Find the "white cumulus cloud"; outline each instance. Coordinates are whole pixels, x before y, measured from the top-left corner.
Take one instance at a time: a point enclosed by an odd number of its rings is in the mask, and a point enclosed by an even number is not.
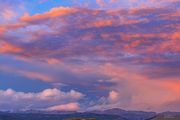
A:
[[[52,106],[60,106],[61,109],[64,105],[72,107],[70,106],[73,105],[69,103],[77,103],[84,95],[81,93],[74,90],[72,90],[68,92],[64,92],[58,89],[54,88],[55,89],[46,89],[40,92],[36,93],[29,92],[29,93],[22,92],[18,92],[11,89],[4,90],[0,90],[0,110],[15,110],[34,109],[41,109],[52,108]],[[77,108],[79,106],[75,106],[74,109],[75,107]]]

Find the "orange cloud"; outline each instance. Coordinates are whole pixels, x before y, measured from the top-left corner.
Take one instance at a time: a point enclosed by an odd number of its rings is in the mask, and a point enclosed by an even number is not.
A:
[[[135,24],[144,23],[148,21],[146,20],[136,20],[124,18],[125,19],[117,20],[112,19],[102,20],[95,20],[92,22],[87,23],[86,26],[82,26],[82,28],[86,28],[97,27],[97,28],[102,27],[106,27],[111,26],[111,27],[115,26],[124,25],[131,25]]]
[[[46,19],[51,18],[57,17],[70,14],[74,13],[78,11],[78,9],[74,8],[59,7],[58,8],[54,8],[47,12],[42,14],[36,14],[32,16],[30,16],[27,14],[26,14],[20,18],[21,21],[26,22],[32,22],[36,21],[35,22],[37,21]]]
[[[167,89],[173,90],[177,92],[180,91],[180,82],[178,81],[173,81],[175,82],[171,81],[166,81],[162,82],[162,84],[163,86],[169,88]]]
[[[98,20],[100,21],[96,21],[92,23],[89,25],[87,26],[99,27],[112,26],[114,22],[111,20]]]
[[[63,61],[61,61],[58,59],[53,58],[49,58],[48,60],[47,58],[47,63],[50,64],[58,64],[62,62]]]
[[[5,27],[0,25],[0,35],[5,32]]]
[[[22,48],[11,44],[6,42],[0,42],[0,53],[18,53],[23,51],[23,49]]]

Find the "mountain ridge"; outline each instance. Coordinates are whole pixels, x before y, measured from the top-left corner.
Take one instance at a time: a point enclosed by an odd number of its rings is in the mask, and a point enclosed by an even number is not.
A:
[[[79,117],[86,118],[88,117],[93,118],[93,117],[98,119],[96,120],[106,120],[107,117],[110,120],[153,120],[157,118],[161,118],[163,117],[161,116],[165,116],[164,118],[168,118],[166,116],[176,116],[180,116],[180,112],[168,112],[170,111],[159,113],[154,112],[138,111],[129,111],[117,108],[111,108],[113,109],[101,110],[103,111],[98,110],[94,111],[87,111],[83,112],[73,111],[49,111],[37,110],[33,110],[15,111],[5,111],[0,112],[0,116],[2,115],[13,116],[14,118],[14,114],[16,116],[21,116],[19,117],[25,116],[29,117],[27,116],[33,117],[37,115],[37,116],[41,116],[43,119],[43,116],[47,117],[47,118],[47,120],[50,120],[48,119],[50,117],[54,118],[55,117],[62,117],[68,119],[65,117]],[[0,119],[0,120],[4,120],[5,119]],[[7,119],[10,120],[12,119]],[[23,118],[22,120],[24,120]]]

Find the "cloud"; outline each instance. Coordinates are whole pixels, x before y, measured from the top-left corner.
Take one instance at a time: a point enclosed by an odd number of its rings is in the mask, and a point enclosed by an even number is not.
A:
[[[117,101],[119,98],[119,93],[115,91],[110,91],[109,94],[109,98],[107,98],[111,101],[109,102],[117,102]]]
[[[17,14],[12,10],[7,10],[9,9],[5,10],[2,14],[2,17],[6,20],[11,20],[12,18],[17,16]]]
[[[64,92],[55,88],[53,89],[46,89],[41,92],[37,93],[30,93],[18,92],[11,89],[4,90],[0,90],[0,99],[1,97],[0,105],[0,109],[3,110],[13,110],[38,109],[45,109],[47,108],[51,110],[53,109],[53,110],[57,107],[52,107],[58,105],[59,107],[58,106],[59,111],[61,109],[62,111],[64,106],[68,107],[67,111],[68,110],[74,109],[78,107],[77,105],[72,102],[76,102],[84,96],[82,93],[72,90],[68,92]],[[15,103],[17,104],[14,104]]]
[[[54,81],[54,80],[53,76],[49,75],[45,73],[42,73],[37,71],[35,72],[36,71],[21,70],[17,68],[11,66],[1,65],[0,71],[1,71],[13,74],[17,74],[17,75],[32,79],[46,81],[46,82],[50,82]]]
[[[22,48],[12,44],[1,41],[0,42],[0,53],[19,53],[23,51],[23,49]]]
[[[162,77],[152,78],[149,77],[145,74],[138,71],[139,67],[138,69],[137,65],[135,70],[132,66],[126,66],[126,67],[110,64],[108,65],[104,65],[100,71],[101,73],[112,77],[110,81],[117,83],[109,89],[111,89],[111,90],[108,95],[103,102],[91,107],[88,109],[105,109],[112,108],[116,107],[131,110],[136,110],[155,111],[160,112],[169,110],[173,107],[170,104],[171,102],[179,100],[180,96],[179,97],[180,84],[178,80],[179,76],[178,78],[169,77],[171,78]],[[176,109],[172,108],[177,111],[180,108],[176,106]],[[165,107],[167,103],[168,105],[169,103],[169,107]]]
[[[6,34],[3,35],[4,41],[8,41],[4,47],[1,47],[1,52],[6,53],[17,54],[26,57],[41,58],[50,59],[52,56],[57,58],[61,58],[61,60],[68,58],[69,59],[76,57],[77,58],[84,57],[91,58],[88,56],[95,56],[96,59],[99,58],[113,59],[114,56],[119,56],[117,61],[121,59],[127,60],[127,58],[126,54],[132,54],[131,59],[128,60],[129,62],[152,62],[152,58],[155,62],[167,62],[172,60],[176,61],[178,57],[170,57],[164,61],[164,57],[167,58],[166,53],[170,52],[173,54],[179,52],[178,45],[179,41],[178,32],[178,27],[173,26],[178,23],[178,16],[177,18],[178,11],[174,9],[156,8],[140,8],[132,9],[124,10],[126,9],[108,10],[97,10],[81,8],[74,8],[58,7],[52,9],[47,12],[40,14],[36,14],[31,16],[27,15],[23,16],[20,21],[15,24],[11,24],[3,26],[2,31],[6,30]],[[16,38],[16,42],[11,43],[13,42],[9,39],[13,39]],[[155,59],[157,55],[161,56],[157,59],[159,60]],[[160,24],[157,27],[157,23],[162,23]],[[164,32],[164,29],[169,30]],[[16,33],[15,35],[10,33]],[[146,28],[143,27],[145,24]],[[80,42],[82,44],[77,44]],[[148,16],[151,14],[151,17]]]
[[[3,24],[7,24],[9,22],[15,21],[20,15],[24,10],[23,7],[22,3],[20,3],[17,1],[13,1],[13,4],[12,1],[8,0],[4,1],[1,1],[0,8],[1,6],[0,16],[1,18],[0,23]]]
[[[51,17],[51,19],[56,17],[60,17],[60,16],[72,14],[77,12],[79,10],[74,8],[59,7],[58,8],[54,8],[47,12],[43,14],[38,14],[31,16],[30,16],[27,14],[26,14],[19,19],[23,22],[31,22],[29,23],[34,22],[50,19]]]
[[[53,58],[49,58],[48,60],[47,58],[47,63],[50,64],[60,64],[62,62],[60,60]]]
[[[106,4],[104,0],[96,0],[96,3],[100,6],[104,6]]]
[[[118,9],[107,9],[102,7],[102,9],[96,9],[76,7],[56,7],[45,12],[32,15],[27,13],[14,22],[5,24],[0,24],[0,54],[18,58],[23,58],[16,61],[10,60],[17,67],[22,60],[26,67],[22,70],[16,67],[10,67],[10,62],[3,60],[1,65],[0,70],[9,74],[14,74],[35,80],[40,80],[54,84],[58,83],[66,85],[71,88],[78,88],[88,93],[88,99],[95,99],[95,109],[102,105],[97,102],[97,99],[103,98],[103,104],[104,108],[121,107],[125,109],[152,110],[161,111],[169,109],[163,105],[169,105],[169,108],[175,108],[170,103],[177,104],[179,87],[179,58],[179,16],[179,10],[175,9],[171,4],[161,5],[154,1],[145,8],[147,2],[142,1],[135,7],[125,8],[119,7],[118,1],[110,2],[117,4]],[[62,103],[40,106],[38,108],[63,109],[66,107],[70,109],[78,109],[77,101],[62,102]],[[57,91],[53,89],[54,94],[51,90],[40,93],[46,96],[53,96]],[[124,1],[124,4],[133,4],[128,1]],[[22,107],[16,106],[17,109],[24,108],[24,104]],[[19,95],[19,91],[14,93]],[[42,101],[42,97],[39,97],[40,101]],[[27,93],[22,93],[26,96]],[[104,3],[110,3],[105,1]],[[43,100],[48,98],[46,97]]]
[[[70,103],[66,104],[60,105],[50,107],[45,110],[49,111],[53,111],[55,110],[62,111],[76,111],[80,109],[79,104],[77,103]]]

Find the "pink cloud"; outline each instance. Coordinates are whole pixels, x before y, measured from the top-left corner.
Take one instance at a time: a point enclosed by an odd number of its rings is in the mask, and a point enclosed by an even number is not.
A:
[[[12,10],[8,9],[7,9],[2,13],[3,19],[7,20],[11,20],[13,18],[17,16],[17,13]]]
[[[114,91],[110,91],[109,94],[108,98],[110,102],[117,102],[117,101],[119,98],[120,97],[118,92]]]
[[[40,80],[48,82],[50,82],[54,81],[54,77],[50,75],[43,73],[36,71],[38,72],[24,70],[20,70],[14,67],[3,65],[2,64],[0,70],[5,72],[17,74],[21,76],[23,76],[31,79]]]
[[[86,72],[91,73],[102,74],[110,77],[109,82],[112,81],[111,82],[115,83],[115,85],[107,88],[106,90],[109,90],[109,93],[104,100],[105,95],[103,98],[103,102],[90,107],[87,109],[105,109],[112,108],[116,107],[131,110],[136,110],[155,111],[160,112],[169,110],[171,108],[165,107],[166,104],[178,104],[177,102],[180,98],[179,92],[180,90],[179,76],[176,77],[172,76],[167,77],[163,76],[159,77],[151,77],[150,71],[151,73],[154,69],[155,70],[157,71],[154,71],[153,75],[158,74],[158,75],[163,74],[169,74],[165,72],[171,71],[168,68],[166,71],[164,67],[164,69],[156,67],[153,69],[151,67],[147,67],[136,65],[114,64],[111,63],[107,64],[102,64],[94,66],[81,66],[81,68],[77,66],[76,68],[74,65],[74,72],[79,73],[85,74]],[[172,106],[174,111],[180,111],[179,107],[174,107]],[[176,101],[176,103],[173,103],[173,101]]]
[[[170,78],[154,78],[152,79],[147,76],[144,74],[137,71],[139,68],[134,69],[132,66],[127,66],[125,67],[121,66],[117,66],[110,64],[112,65],[105,65],[101,71],[102,73],[106,75],[111,76],[111,81],[115,82],[116,83],[116,87],[115,87],[110,88],[117,91],[115,92],[110,92],[108,97],[107,100],[111,99],[114,102],[111,102],[105,105],[103,105],[103,108],[111,108],[116,107],[133,110],[137,110],[156,111],[161,112],[170,109],[164,105],[167,104],[171,102],[172,101],[177,101],[180,97],[179,92],[180,88],[180,84],[177,79],[172,77]],[[179,111],[179,107],[176,107],[175,111]],[[97,105],[93,107],[97,108]],[[101,105],[98,107],[102,107]],[[121,95],[120,97],[118,96]],[[123,102],[126,101],[125,103]]]
[[[96,0],[96,3],[100,6],[104,6],[106,4],[104,0]]]
[[[63,111],[76,111],[80,109],[80,107],[78,103],[67,103],[69,104],[65,104],[53,106],[47,108],[46,110],[49,111],[56,111],[54,110]]]
[[[146,5],[142,4],[142,7],[138,8],[128,9],[99,10],[83,8],[70,8],[60,7],[54,8],[44,13],[32,15],[26,14],[20,18],[17,22],[12,24],[0,25],[0,32],[1,36],[0,41],[0,54],[13,54],[18,57],[25,58],[24,61],[32,59],[44,65],[42,62],[46,62],[46,64],[57,71],[61,71],[61,67],[70,73],[72,72],[73,76],[77,76],[78,80],[73,81],[68,79],[63,80],[57,79],[56,75],[34,70],[20,70],[17,68],[9,67],[5,65],[1,65],[0,70],[5,72],[17,74],[31,79],[40,80],[53,83],[57,81],[70,84],[91,87],[97,82],[101,81],[101,83],[106,82],[114,83],[116,85],[108,86],[98,85],[90,89],[97,88],[93,91],[109,91],[109,93],[106,97],[107,103],[103,106],[108,108],[113,107],[121,107],[127,109],[152,110],[161,111],[169,109],[163,106],[175,101],[178,105],[179,95],[179,77],[177,74],[178,69],[176,68],[165,70],[163,65],[154,69],[150,67],[155,64],[171,63],[179,60],[178,54],[180,50],[179,46],[178,18],[179,12],[178,10],[162,8],[145,8]],[[26,99],[33,98],[39,98],[41,102],[53,99],[54,100],[61,100],[60,97],[67,95],[74,99],[79,99],[83,95],[72,90],[67,93],[65,93],[56,89],[49,89],[37,94],[33,94],[21,93],[12,90],[2,91],[3,95],[12,96],[13,98],[13,94],[26,96]],[[49,109],[64,109],[64,107],[71,109],[78,109],[77,101],[72,101],[64,103],[60,103],[56,101],[59,104],[48,105]],[[98,75],[103,76],[108,78],[108,80],[91,80],[91,82],[83,80],[79,80],[79,76],[85,76],[87,75],[95,76]],[[102,0],[97,2],[102,5],[105,3]],[[148,15],[153,16],[151,19]],[[165,76],[170,73],[169,77]],[[153,3],[158,1],[150,1]],[[156,23],[164,23],[161,25]],[[167,23],[162,22],[167,20]],[[30,102],[33,106],[35,104]],[[19,97],[18,100],[22,101]]]

